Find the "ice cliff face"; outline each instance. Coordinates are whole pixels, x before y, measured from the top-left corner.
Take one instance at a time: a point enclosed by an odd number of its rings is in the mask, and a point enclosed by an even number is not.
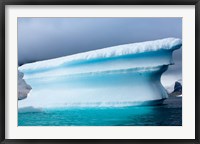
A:
[[[26,98],[31,89],[32,89],[30,85],[29,85],[24,81],[23,76],[24,76],[23,73],[18,71],[18,100],[21,100]]]
[[[169,65],[173,64],[172,57],[172,52],[181,47],[182,43],[180,39],[172,38],[158,40],[117,46],[101,49],[59,58],[27,64],[26,64],[18,68],[23,72],[25,81],[31,85],[33,89],[26,100],[19,102],[19,108],[26,107],[55,107],[78,106],[127,106],[141,104],[148,102],[160,101],[168,97],[166,91],[160,83],[160,78],[163,72],[166,71]]]

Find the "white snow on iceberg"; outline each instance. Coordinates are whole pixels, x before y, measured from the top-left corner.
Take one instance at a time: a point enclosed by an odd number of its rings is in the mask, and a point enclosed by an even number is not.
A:
[[[157,101],[167,98],[167,94],[160,82],[160,78],[163,72],[166,71],[169,65],[173,64],[172,57],[172,52],[181,47],[182,43],[180,39],[172,38],[166,38],[166,39],[130,44],[116,46],[77,54],[44,61],[40,61],[33,63],[23,65],[18,69],[24,73],[24,78],[29,85],[31,85],[32,89],[27,99],[19,102],[19,108],[26,107],[52,107],[81,106],[112,106],[135,105],[148,102]]]

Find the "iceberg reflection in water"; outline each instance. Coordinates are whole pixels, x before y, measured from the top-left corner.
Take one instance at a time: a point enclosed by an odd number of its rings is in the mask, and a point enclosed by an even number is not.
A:
[[[166,38],[166,39],[116,46],[77,54],[50,60],[42,61],[23,65],[18,69],[24,73],[24,78],[27,83],[31,85],[32,89],[27,98],[18,102],[19,109],[28,107],[39,108],[48,108],[81,107],[117,107],[141,105],[141,104],[148,105],[160,104],[165,99],[168,97],[166,91],[160,83],[161,74],[166,71],[169,65],[173,64],[172,57],[173,51],[181,47],[182,43],[180,39],[172,38]]]

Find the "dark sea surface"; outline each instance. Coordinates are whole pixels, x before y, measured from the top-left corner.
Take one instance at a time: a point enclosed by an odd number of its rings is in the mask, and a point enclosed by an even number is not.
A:
[[[79,108],[45,109],[41,111],[35,112],[18,112],[18,126],[182,126],[182,97],[170,97],[166,99],[162,105],[152,106],[143,106],[121,107],[96,107],[87,108],[85,107]]]

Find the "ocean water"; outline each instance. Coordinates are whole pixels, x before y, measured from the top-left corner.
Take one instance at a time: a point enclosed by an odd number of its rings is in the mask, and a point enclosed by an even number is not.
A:
[[[170,97],[166,99],[162,105],[152,106],[146,106],[112,107],[85,107],[79,108],[71,107],[71,108],[43,109],[40,111],[34,111],[30,112],[26,111],[22,112],[18,112],[18,126],[182,126],[182,97]]]

